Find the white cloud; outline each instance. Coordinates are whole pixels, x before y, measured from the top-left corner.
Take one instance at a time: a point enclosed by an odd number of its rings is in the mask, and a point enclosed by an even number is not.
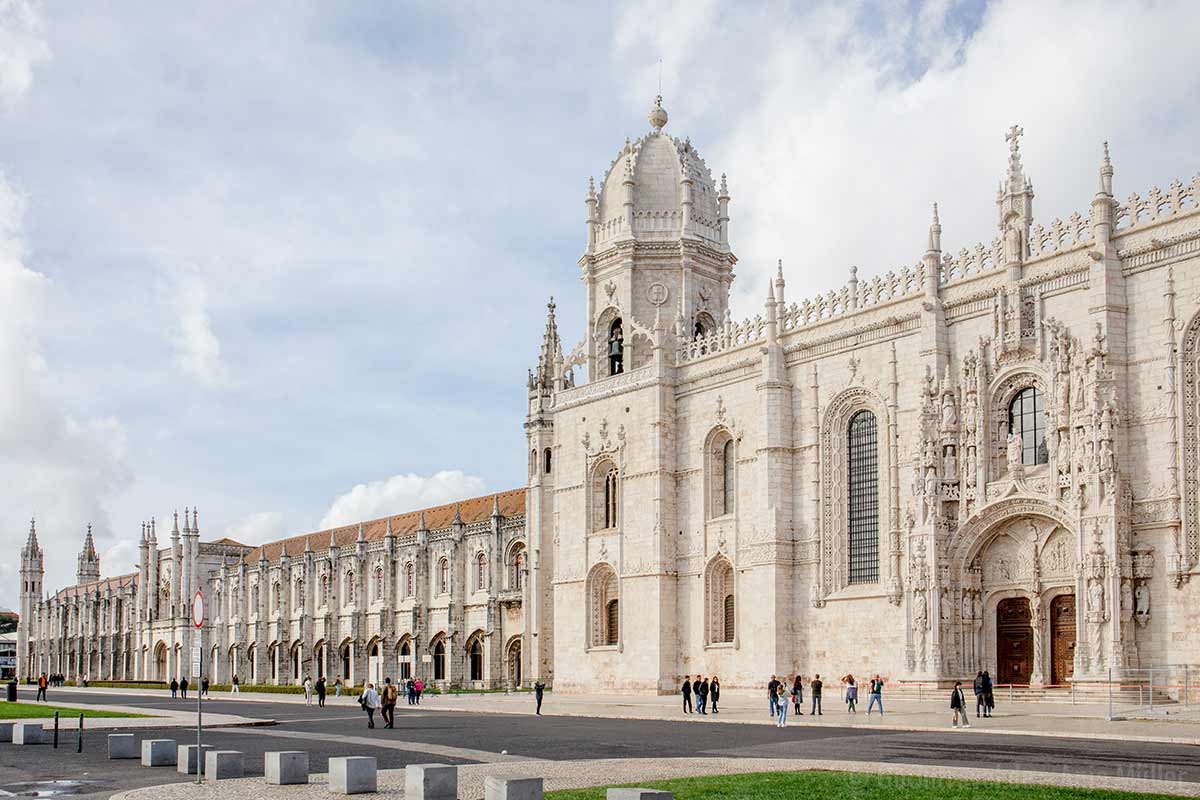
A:
[[[284,523],[284,515],[280,512],[271,511],[252,513],[239,521],[225,528],[225,536],[243,544],[252,545],[258,545],[283,538],[287,535]]]
[[[27,93],[33,81],[33,70],[36,64],[50,59],[50,49],[40,33],[40,23],[35,4],[26,0],[0,0],[0,107],[10,106]]]
[[[187,374],[208,386],[214,386],[223,382],[227,374],[226,366],[222,359],[220,342],[213,330],[208,310],[208,294],[206,284],[197,275],[188,275],[178,281],[173,294],[176,306],[178,327],[173,336],[178,366]]]
[[[438,472],[428,477],[411,474],[399,474],[385,480],[356,485],[349,491],[336,498],[318,526],[323,529],[405,512],[484,494],[487,490],[482,478],[467,475],[460,470]]]
[[[80,418],[67,413],[60,402],[61,385],[40,350],[38,334],[54,289],[46,276],[26,266],[27,252],[21,235],[24,200],[0,173],[0,387],[0,485],[5,486],[5,501],[0,507],[0,552],[13,559],[24,543],[30,516],[37,515],[40,542],[46,554],[46,586],[50,588],[73,582],[73,557],[81,548],[86,523],[92,522],[99,541],[112,538],[106,508],[113,496],[132,482],[132,474],[126,463],[125,431],[121,423],[113,417]],[[14,605],[16,598],[12,583],[0,584],[0,604]],[[117,556],[115,564],[104,564],[107,573],[126,567]]]

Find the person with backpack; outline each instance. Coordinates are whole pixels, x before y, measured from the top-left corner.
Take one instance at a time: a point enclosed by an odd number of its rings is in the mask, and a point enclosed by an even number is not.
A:
[[[965,708],[965,699],[961,687],[961,681],[956,681],[952,693],[950,701],[950,705],[953,715],[953,728],[959,728],[961,719],[961,727],[970,728],[969,718]]]
[[[385,723],[385,728],[394,728],[394,710],[398,700],[398,690],[389,677],[385,677],[385,683],[381,700],[382,710],[382,716]]]
[[[325,678],[322,674],[318,679],[315,685],[315,689],[317,696],[319,707],[325,707],[326,691],[326,683]]]
[[[374,687],[373,683],[368,682],[363,693],[359,696],[358,701],[362,710],[366,712],[368,720],[368,728],[372,729],[376,727],[374,721],[374,716],[375,712],[381,705],[379,694]]]

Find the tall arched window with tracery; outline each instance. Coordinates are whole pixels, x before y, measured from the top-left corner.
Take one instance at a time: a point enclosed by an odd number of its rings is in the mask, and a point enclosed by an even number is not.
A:
[[[707,439],[705,471],[709,497],[708,514],[712,519],[733,513],[736,493],[735,480],[735,444],[729,432],[723,429],[717,429]]]
[[[613,646],[619,643],[619,586],[616,574],[610,565],[602,564],[592,570],[588,587],[589,641],[591,647]]]
[[[723,556],[718,556],[711,561],[707,570],[705,591],[707,640],[710,643],[733,643],[735,631],[734,610],[734,579],[732,566],[728,559]]]
[[[344,595],[346,605],[352,605],[354,602],[354,574],[352,571],[348,571],[345,576],[345,582]]]
[[[1022,464],[1030,466],[1048,463],[1049,459],[1046,439],[1047,429],[1042,395],[1035,386],[1029,386],[1018,393],[1010,403],[1008,416],[1009,432],[1018,437],[1021,443]]]
[[[279,612],[281,603],[281,587],[279,582],[274,582],[272,590],[272,612],[275,613]]]
[[[414,596],[415,590],[415,567],[413,562],[409,561],[405,567],[405,596],[410,598]]]
[[[330,585],[329,576],[326,574],[321,576],[321,600],[323,606],[328,606],[330,598]]]
[[[879,579],[879,475],[877,425],[875,414],[863,409],[851,417],[847,433],[849,552],[849,584],[876,583]]]
[[[481,552],[476,555],[476,576],[475,587],[478,592],[487,589],[487,567],[488,565],[486,553]]]
[[[442,558],[439,563],[439,594],[447,594],[449,591],[449,564],[448,559]]]
[[[510,554],[510,564],[509,587],[514,591],[522,591],[524,584],[524,576],[526,565],[526,555],[524,546],[519,544],[514,546]]]
[[[376,567],[374,577],[374,601],[382,601],[384,598],[384,571],[382,567]]]
[[[611,459],[604,459],[593,468],[592,489],[592,529],[597,530],[604,530],[617,527],[619,515],[620,487],[619,473],[616,465]]]

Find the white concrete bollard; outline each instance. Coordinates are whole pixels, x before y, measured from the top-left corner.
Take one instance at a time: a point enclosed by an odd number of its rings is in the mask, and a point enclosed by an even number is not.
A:
[[[485,800],[543,800],[543,779],[527,777],[504,777],[486,776],[485,781]]]
[[[377,791],[377,763],[375,757],[351,756],[329,758],[329,787],[331,792],[345,794],[371,793]]]
[[[44,744],[46,741],[43,728],[41,723],[14,723],[12,729],[12,738],[11,740],[14,745],[25,745]]]
[[[134,734],[110,734],[107,736],[108,746],[108,757],[110,760],[121,759],[137,759],[139,755],[136,738]]]
[[[244,758],[242,752],[229,750],[210,750],[205,753],[204,774],[207,781],[231,779],[244,777]]]
[[[10,722],[0,723],[0,742],[12,742],[13,729],[14,723]]]
[[[176,765],[176,759],[177,753],[175,740],[167,739],[148,739],[141,742],[141,764],[148,767],[169,766]]]
[[[264,770],[266,782],[272,785],[282,785],[305,784],[309,783],[309,757],[306,751],[270,751],[265,753],[265,763]]]
[[[197,758],[197,746],[193,744],[177,745],[177,760],[176,758],[177,772],[180,774],[196,774],[198,769],[203,769],[203,758]],[[212,745],[203,745],[203,752],[207,752],[211,749]]]
[[[606,793],[606,800],[673,800],[673,793],[668,791],[643,788],[609,788]]]
[[[457,767],[441,764],[408,765],[405,770],[405,800],[457,800]]]

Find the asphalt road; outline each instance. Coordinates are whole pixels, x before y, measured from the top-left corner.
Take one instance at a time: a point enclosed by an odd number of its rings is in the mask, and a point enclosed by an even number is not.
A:
[[[204,704],[208,711],[274,719],[276,726],[205,729],[204,744],[245,752],[247,775],[261,775],[266,750],[308,750],[312,772],[324,772],[330,756],[375,755],[382,770],[414,763],[468,763],[498,759],[502,750],[512,757],[563,759],[742,756],[791,760],[831,759],[1027,770],[1200,782],[1200,748],[1183,745],[1016,736],[954,731],[930,733],[794,725],[781,730],[771,726],[545,716],[447,712],[399,705],[395,729],[366,729],[365,716],[352,706],[319,708],[287,703],[247,703],[214,698]],[[170,768],[143,768],[135,761],[107,761],[105,732],[85,732],[84,753],[76,754],[73,730],[63,736],[59,748],[0,745],[0,794],[25,792],[35,784],[77,797],[104,798],[123,789],[187,779]],[[180,708],[181,702],[165,697],[127,697],[74,692],[56,689],[53,699],[74,702]],[[140,738],[165,738],[194,743],[194,730],[137,730]],[[47,781],[80,782],[46,786]]]

